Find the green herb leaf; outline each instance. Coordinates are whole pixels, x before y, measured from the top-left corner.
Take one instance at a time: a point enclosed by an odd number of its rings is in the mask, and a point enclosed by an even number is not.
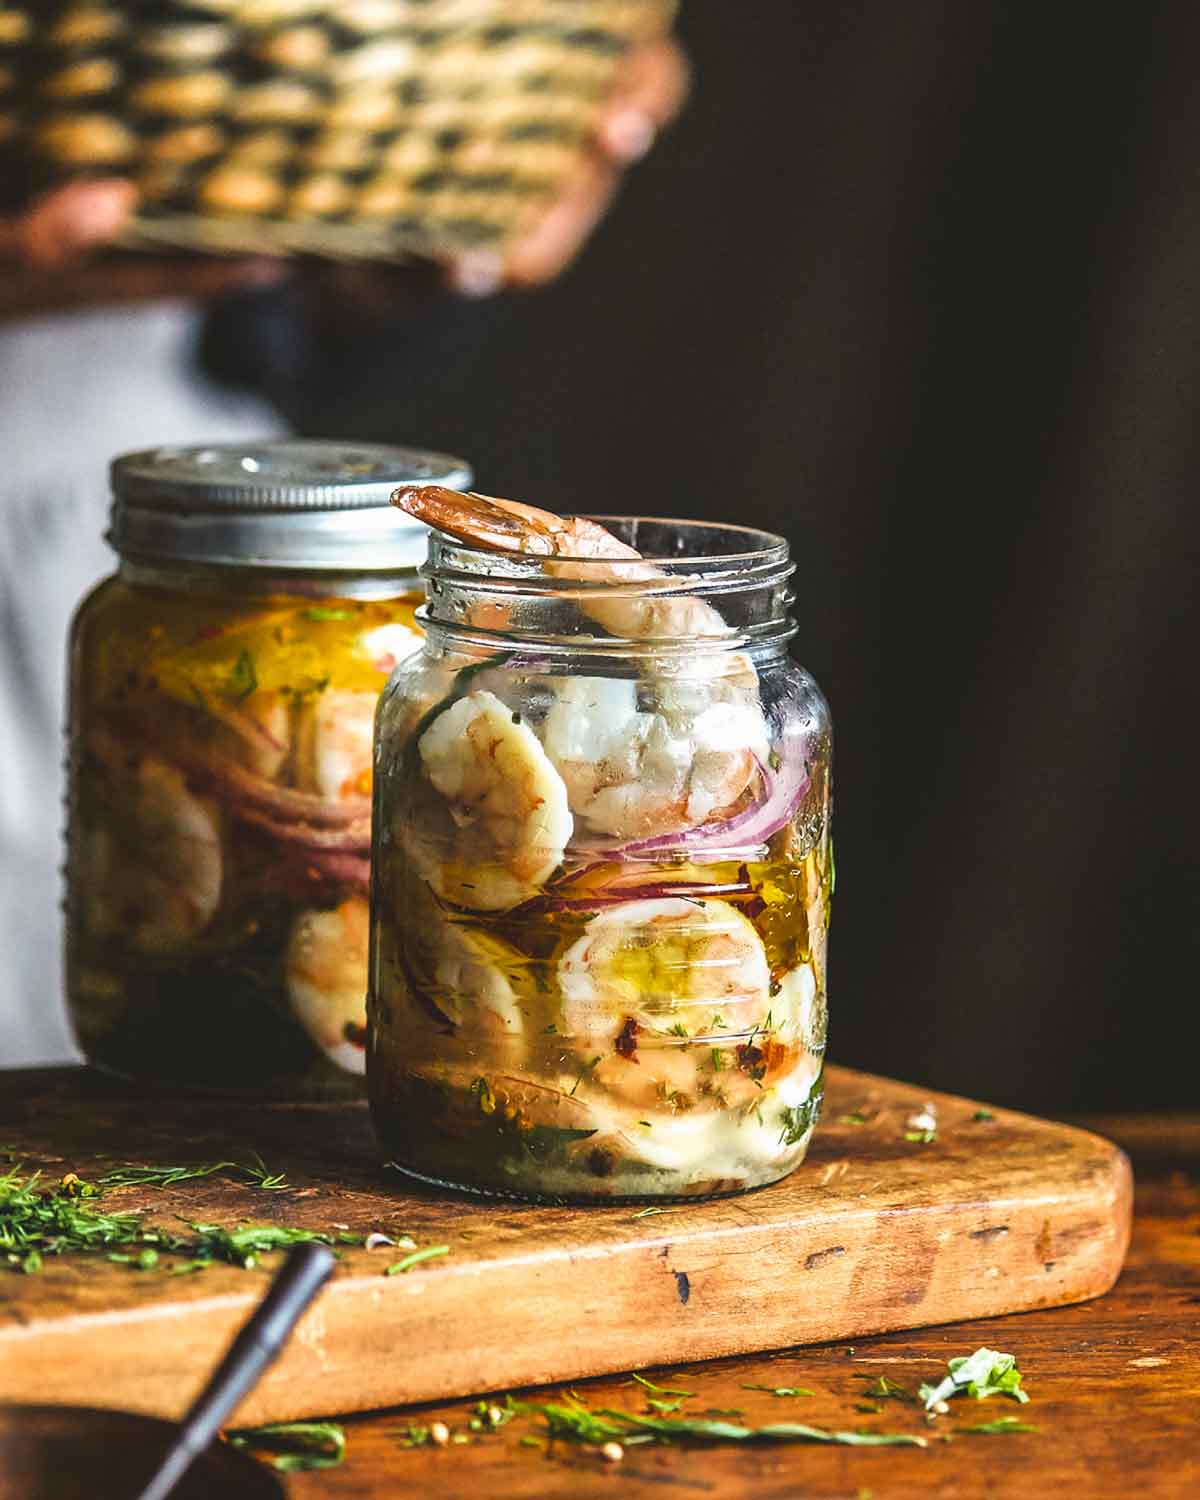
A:
[[[651,1397],[647,1399],[647,1407],[661,1414],[669,1414],[679,1410],[685,1398],[681,1397],[670,1399],[661,1399]]]
[[[229,676],[226,687],[236,701],[241,702],[255,692],[258,686],[258,681],[253,655],[247,650],[242,650]]]
[[[807,1100],[802,1104],[782,1110],[779,1118],[781,1126],[780,1143],[786,1145],[794,1145],[801,1141],[810,1129],[818,1120],[823,1100],[823,1092],[819,1080],[811,1090]]]
[[[569,1402],[549,1403],[512,1402],[516,1412],[540,1415],[546,1423],[550,1436],[595,1445],[617,1440],[626,1447],[641,1443],[731,1442],[772,1442],[801,1441],[864,1447],[887,1446],[927,1446],[927,1438],[911,1434],[837,1431],[800,1424],[782,1423],[753,1428],[729,1422],[698,1417],[680,1418],[643,1416],[610,1409],[591,1410],[577,1398]]]
[[[353,618],[353,612],[345,609],[321,607],[311,607],[302,612],[304,619],[317,622],[334,621],[345,621]]]
[[[287,1187],[285,1173],[270,1174],[259,1154],[254,1153],[248,1162],[225,1160],[210,1163],[172,1166],[129,1167],[112,1170],[97,1179],[97,1187],[106,1190],[134,1186],[171,1187],[183,1181],[206,1178],[220,1172],[246,1178],[252,1185],[269,1190],[278,1190]]]
[[[991,1121],[995,1119],[994,1113],[985,1107],[980,1107],[972,1114],[972,1120],[978,1122]]]
[[[992,1435],[1010,1433],[1036,1433],[1040,1431],[1037,1426],[1025,1423],[1014,1417],[1002,1417],[989,1422],[963,1426],[956,1426],[955,1433],[987,1434]]]
[[[855,1111],[839,1117],[839,1123],[854,1126],[862,1126],[869,1123],[869,1117],[861,1112]]]
[[[632,1371],[632,1380],[655,1395],[687,1398],[695,1395],[696,1393],[680,1389],[660,1387]]]
[[[970,1356],[951,1359],[947,1363],[949,1374],[937,1386],[922,1384],[919,1394],[927,1409],[939,1401],[963,1394],[980,1400],[995,1395],[1007,1395],[1022,1403],[1029,1401],[1028,1394],[1021,1388],[1022,1376],[1016,1365],[1015,1356],[981,1347]]]
[[[869,1384],[862,1393],[866,1397],[872,1397],[876,1399],[892,1399],[904,1402],[915,1402],[916,1398],[909,1389],[883,1375],[874,1377],[862,1372],[855,1372],[856,1378],[867,1380]]]
[[[815,1392],[806,1388],[780,1386],[782,1387],[773,1387],[763,1384],[742,1384],[744,1389],[766,1391],[777,1397],[808,1397],[815,1396]]]
[[[449,1245],[440,1245],[417,1250],[412,1252],[397,1262],[387,1267],[384,1274],[388,1276],[407,1272],[415,1266],[425,1261],[446,1255],[450,1250]]]
[[[928,1144],[935,1142],[937,1138],[937,1130],[929,1129],[905,1131],[904,1138],[906,1142]]]
[[[261,1449],[278,1455],[271,1461],[276,1469],[285,1472],[301,1472],[335,1467],[343,1462],[346,1444],[344,1429],[336,1423],[295,1422],[244,1429],[228,1433],[226,1439],[233,1447],[241,1449]]]

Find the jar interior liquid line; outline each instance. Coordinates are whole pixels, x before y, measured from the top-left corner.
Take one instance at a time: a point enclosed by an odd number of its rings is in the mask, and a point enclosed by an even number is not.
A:
[[[509,503],[424,488],[399,493],[396,503],[431,522],[424,646],[395,673],[381,699],[377,734],[367,1082],[377,1129],[388,1157],[416,1178],[474,1191],[556,1201],[699,1196],[743,1190],[781,1178],[803,1159],[820,1107],[825,1036],[825,958],[831,884],[829,712],[812,678],[787,656],[790,560],[782,538],[738,527],[641,518],[568,520]]]
[[[75,619],[70,650],[69,793],[67,880],[68,1003],[80,1045],[91,1063],[154,1083],[287,1097],[361,1091],[364,1063],[373,719],[378,695],[394,665],[417,645],[418,564],[426,549],[423,527],[402,524],[386,498],[399,482],[469,483],[461,461],[408,450],[292,441],[253,447],[170,448],[123,456],[113,464],[112,540],[119,568],[83,602]]]

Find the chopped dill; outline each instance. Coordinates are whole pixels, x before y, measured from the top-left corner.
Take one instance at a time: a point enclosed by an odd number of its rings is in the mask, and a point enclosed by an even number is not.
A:
[[[606,1408],[591,1410],[581,1401],[538,1403],[512,1400],[508,1400],[518,1413],[542,1416],[549,1436],[594,1445],[617,1441],[626,1447],[649,1443],[727,1442],[782,1442],[795,1441],[854,1446],[927,1446],[927,1437],[898,1433],[836,1431],[802,1424],[780,1423],[753,1428],[716,1419],[642,1416]]]
[[[903,1402],[915,1402],[916,1398],[912,1391],[884,1375],[874,1377],[862,1372],[855,1372],[855,1377],[870,1382],[861,1395],[877,1400],[891,1399]]]
[[[292,1422],[237,1430],[226,1434],[226,1441],[237,1449],[261,1449],[274,1454],[273,1467],[283,1472],[301,1472],[330,1468],[342,1463],[345,1455],[346,1441],[344,1429],[338,1424],[327,1422]]]
[[[675,1388],[666,1388],[657,1385],[632,1371],[632,1380],[656,1396],[678,1397],[685,1398],[693,1396],[697,1393]]]
[[[1037,1426],[1023,1422],[1014,1417],[1003,1417],[984,1423],[955,1427],[955,1433],[983,1434],[994,1435],[1009,1433],[1036,1433],[1040,1431]]]
[[[112,1262],[145,1271],[157,1267],[165,1254],[181,1258],[169,1274],[186,1274],[219,1262],[250,1269],[261,1255],[304,1241],[362,1244],[362,1236],[270,1225],[241,1223],[233,1227],[184,1220],[191,1234],[185,1235],[160,1226],[148,1226],[141,1211],[105,1211],[97,1202],[107,1191],[135,1185],[167,1185],[190,1177],[210,1175],[205,1170],[170,1168],[129,1169],[112,1173],[98,1183],[89,1183],[69,1172],[57,1183],[44,1181],[41,1172],[24,1175],[15,1167],[0,1175],[0,1262],[29,1274],[42,1270],[46,1257],[104,1252]],[[246,1168],[262,1185],[281,1186],[281,1177],[258,1167]]]
[[[266,1190],[279,1190],[288,1188],[285,1173],[270,1173],[258,1152],[252,1154],[251,1160],[244,1162],[225,1160],[211,1163],[174,1166],[131,1167],[115,1169],[96,1179],[96,1186],[102,1190],[135,1186],[171,1187],[183,1181],[205,1178],[220,1172],[243,1176],[253,1186]]]
[[[384,1275],[389,1276],[407,1272],[417,1265],[428,1260],[444,1256],[450,1252],[450,1248],[447,1244],[416,1250],[386,1268]]]
[[[228,689],[235,701],[242,702],[256,691],[258,683],[254,658],[248,650],[242,650],[228,680]]]
[[[985,1107],[980,1107],[973,1112],[972,1121],[980,1122],[991,1121],[995,1119],[994,1113]]]
[[[778,1387],[773,1387],[763,1384],[749,1384],[743,1383],[743,1389],[765,1391],[776,1397],[808,1397],[815,1396],[815,1392],[807,1388],[782,1386]]]

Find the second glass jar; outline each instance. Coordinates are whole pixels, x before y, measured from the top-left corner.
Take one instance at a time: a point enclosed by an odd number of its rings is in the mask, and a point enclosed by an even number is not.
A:
[[[391,669],[419,642],[414,623],[425,534],[387,504],[396,483],[433,477],[464,484],[470,472],[457,461],[407,450],[286,441],[254,447],[172,448],[125,456],[114,463],[113,543],[122,561],[78,610],[71,643],[70,804],[67,879],[68,1000],[79,1043],[91,1063],[155,1084],[276,1097],[322,1097],[363,1091],[372,741],[374,708]]]
[[[368,1080],[376,1126],[389,1157],[412,1176],[469,1190],[552,1200],[698,1196],[741,1191],[782,1177],[802,1160],[819,1112],[825,1036],[825,968],[832,872],[829,826],[831,733],[827,708],[811,676],[787,657],[790,561],[782,538],[741,528],[641,519],[604,522],[647,559],[634,565],[492,554],[431,537],[424,647],[394,676],[382,697],[377,727]]]

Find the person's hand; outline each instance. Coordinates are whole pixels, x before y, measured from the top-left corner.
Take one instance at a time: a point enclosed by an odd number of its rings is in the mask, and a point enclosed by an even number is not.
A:
[[[660,130],[676,117],[688,92],[688,69],[682,50],[672,39],[664,37],[634,49],[623,62],[591,143],[578,170],[561,193],[505,255],[485,251],[464,256],[449,267],[450,284],[467,294],[484,295],[502,286],[529,287],[552,281],[571,263],[610,204],[625,169],[647,153]]]
[[[279,280],[287,271],[282,262],[262,259],[183,255],[172,257],[141,255],[115,260],[97,260],[93,253],[115,241],[135,209],[136,192],[132,184],[118,178],[76,182],[47,192],[16,218],[0,219],[0,317],[28,316],[43,311],[103,303],[121,303],[171,297],[202,300],[239,287]]]
[[[282,259],[204,255],[96,257],[96,252],[117,240],[136,207],[136,188],[126,180],[106,178],[73,183],[47,192],[16,218],[0,219],[0,319],[48,310],[166,298],[205,300],[229,291],[278,282],[290,275],[291,265]],[[472,252],[447,263],[440,274],[453,290],[476,297],[510,287],[532,287],[555,279],[573,259],[610,203],[624,169],[646,153],[659,130],[675,117],[687,92],[687,68],[680,48],[665,37],[637,48],[626,58],[586,153],[562,192],[505,254],[489,251]],[[397,281],[413,277],[411,269],[350,265],[325,267],[318,277],[326,294],[340,292],[353,300],[385,302]],[[416,272],[419,282],[430,279],[426,270]]]

